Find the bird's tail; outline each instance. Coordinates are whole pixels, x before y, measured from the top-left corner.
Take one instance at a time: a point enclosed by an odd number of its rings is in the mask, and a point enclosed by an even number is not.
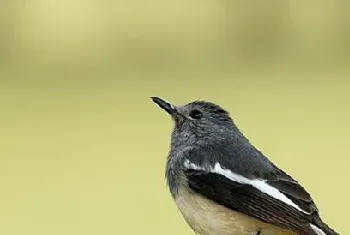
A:
[[[320,219],[316,219],[318,220],[314,220],[312,224],[310,224],[311,227],[314,231],[316,235],[339,235],[339,233],[338,233],[331,228],[325,223]]]

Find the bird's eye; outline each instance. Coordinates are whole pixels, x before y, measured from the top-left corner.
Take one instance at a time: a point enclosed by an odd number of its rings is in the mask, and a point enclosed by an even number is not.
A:
[[[193,119],[200,119],[202,117],[202,113],[198,110],[192,110],[189,114],[189,116]]]

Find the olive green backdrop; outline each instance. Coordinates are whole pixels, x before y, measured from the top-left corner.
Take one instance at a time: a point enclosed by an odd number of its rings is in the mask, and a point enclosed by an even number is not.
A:
[[[211,100],[229,110],[238,125],[251,141],[271,159],[301,182],[312,194],[325,220],[342,234],[350,233],[348,226],[350,206],[348,202],[350,194],[349,180],[350,82],[348,67],[350,55],[350,33],[349,4],[341,1],[309,1],[299,2],[266,0],[262,1],[205,1],[193,0],[161,1],[96,1],[67,0],[57,1],[34,0],[30,1],[1,1],[0,9],[0,233],[8,235],[33,234],[37,235],[56,234],[152,234],[183,235],[192,233],[176,208],[165,186],[164,168],[172,126],[170,118],[150,101],[149,96],[159,96],[179,105],[197,99]]]

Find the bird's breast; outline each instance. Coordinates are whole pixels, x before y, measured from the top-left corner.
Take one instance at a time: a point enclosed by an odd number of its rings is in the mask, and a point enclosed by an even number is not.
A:
[[[218,204],[193,191],[187,187],[184,186],[179,188],[175,200],[177,206],[185,219],[190,226],[197,234],[204,235],[258,235],[260,230],[260,235],[297,235],[291,231],[282,229],[273,225],[265,223],[257,219],[248,216],[239,212],[234,211]]]

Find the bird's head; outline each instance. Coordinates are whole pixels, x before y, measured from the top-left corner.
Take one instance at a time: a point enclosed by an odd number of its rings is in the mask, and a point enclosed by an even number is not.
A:
[[[156,103],[170,115],[174,121],[175,125],[172,137],[173,141],[177,141],[184,142],[184,141],[191,142],[196,141],[199,139],[208,139],[206,140],[215,139],[217,140],[224,139],[233,132],[237,131],[237,128],[233,122],[228,112],[222,108],[220,106],[210,102],[200,101],[195,101],[182,106],[176,106],[157,97],[152,97],[153,101]]]

